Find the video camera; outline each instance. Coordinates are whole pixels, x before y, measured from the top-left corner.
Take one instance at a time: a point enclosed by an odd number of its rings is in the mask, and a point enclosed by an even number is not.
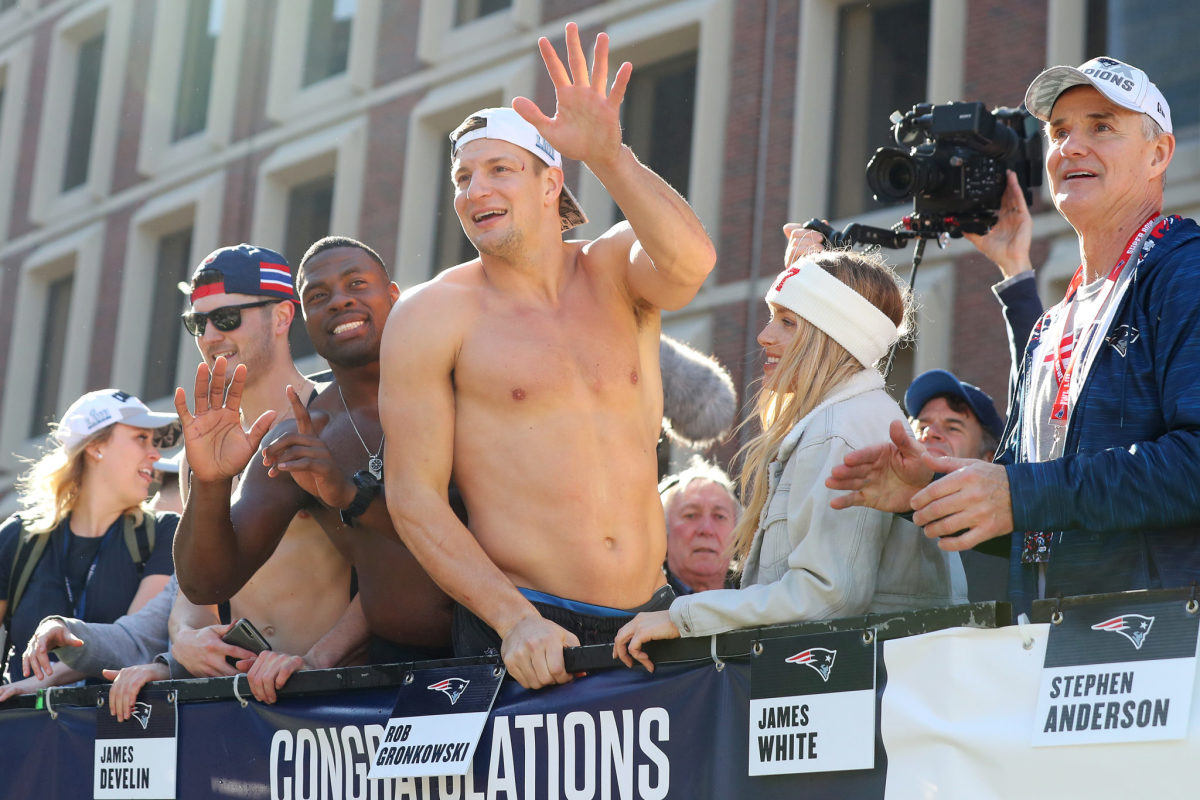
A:
[[[944,233],[956,238],[965,233],[986,234],[996,222],[1006,185],[1006,170],[1013,169],[1024,192],[1027,203],[1032,204],[1032,188],[1042,184],[1042,143],[1036,120],[1023,109],[999,108],[991,112],[980,102],[963,102],[938,105],[920,103],[904,114],[892,113],[894,140],[907,150],[881,146],[867,164],[866,177],[877,201],[892,202],[914,199],[913,213],[902,224],[915,234],[931,238]]]

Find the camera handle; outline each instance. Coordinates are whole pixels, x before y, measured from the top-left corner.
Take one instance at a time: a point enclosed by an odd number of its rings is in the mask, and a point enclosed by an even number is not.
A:
[[[903,249],[909,239],[920,236],[920,234],[905,230],[886,229],[855,223],[848,224],[841,233],[836,230],[826,221],[814,218],[805,223],[803,227],[821,234],[830,247],[843,248],[855,245],[887,247],[891,249]]]
[[[849,247],[855,245],[886,247],[893,249],[902,249],[910,239],[916,239],[908,280],[909,290],[915,293],[915,280],[918,269],[922,261],[926,242],[930,238],[937,238],[940,246],[945,247],[943,236],[933,237],[917,232],[902,229],[898,230],[878,228],[857,223],[851,223],[840,233],[825,221],[813,218],[804,224],[804,228],[820,233],[830,247]],[[890,375],[899,340],[890,347],[883,374],[885,381]]]

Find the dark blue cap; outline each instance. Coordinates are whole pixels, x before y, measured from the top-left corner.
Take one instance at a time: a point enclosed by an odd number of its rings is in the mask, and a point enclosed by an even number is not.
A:
[[[234,293],[278,298],[282,300],[295,300],[294,286],[288,262],[281,254],[272,250],[243,243],[235,246],[221,248],[209,254],[197,267],[192,277],[190,298],[193,303],[199,298],[214,294]],[[200,281],[202,274],[206,280]]]
[[[976,386],[959,380],[955,375],[945,370],[936,369],[925,372],[916,378],[905,393],[904,402],[910,416],[915,417],[930,399],[942,395],[948,395],[960,398],[968,405],[984,429],[997,439],[1001,438],[1005,422],[998,413],[991,397]]]

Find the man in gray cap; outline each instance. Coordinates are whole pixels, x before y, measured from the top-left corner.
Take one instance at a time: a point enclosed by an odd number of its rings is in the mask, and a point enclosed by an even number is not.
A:
[[[172,656],[192,676],[206,677],[237,674],[226,658],[247,658],[246,651],[221,639],[239,616],[251,619],[277,652],[304,655],[321,667],[336,663],[317,663],[314,655],[350,627],[356,628],[348,637],[356,642],[366,636],[365,625],[349,625],[352,580],[350,560],[339,542],[335,543],[308,512],[296,514],[272,557],[221,607],[192,603],[187,594],[198,596],[190,577],[203,546],[192,533],[192,515],[185,516],[184,535],[177,540],[176,567],[183,581],[171,615]],[[301,374],[292,360],[288,336],[296,311],[296,294],[289,264],[283,255],[268,248],[245,243],[213,250],[195,269],[190,286],[191,308],[181,317],[184,328],[193,336],[205,362],[200,368],[206,380],[215,371],[228,378],[241,367],[246,375],[240,402],[247,424],[269,414],[274,416],[273,424],[292,416],[286,388],[291,385],[306,405],[315,392],[315,385]],[[251,668],[252,687],[271,666],[266,658]],[[181,482],[186,499],[192,482],[185,477]]]
[[[1024,99],[1031,113],[1046,123],[1048,181],[1056,207],[1078,233],[1081,263],[1062,300],[1039,318],[1023,351],[1007,429],[994,463],[930,456],[901,429],[892,431],[892,442],[852,453],[829,480],[832,487],[850,490],[837,505],[865,504],[896,511],[914,510],[914,521],[949,550],[963,550],[1012,531],[1009,592],[1018,610],[1027,610],[1034,598],[1185,585],[1200,576],[1200,330],[1200,229],[1193,220],[1162,214],[1164,174],[1176,148],[1167,101],[1142,70],[1104,56],[1077,67],[1058,66],[1041,73],[1031,84]],[[980,248],[993,257],[1028,261],[1029,231]],[[1013,218],[1009,232],[1019,232],[1028,213],[1011,191],[1001,215]]]

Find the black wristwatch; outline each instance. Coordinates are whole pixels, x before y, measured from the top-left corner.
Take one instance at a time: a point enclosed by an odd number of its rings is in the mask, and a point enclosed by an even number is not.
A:
[[[340,518],[343,524],[353,527],[353,520],[363,514],[371,503],[379,494],[382,488],[380,481],[367,470],[359,470],[351,477],[357,489],[355,496],[350,504],[339,511]]]

